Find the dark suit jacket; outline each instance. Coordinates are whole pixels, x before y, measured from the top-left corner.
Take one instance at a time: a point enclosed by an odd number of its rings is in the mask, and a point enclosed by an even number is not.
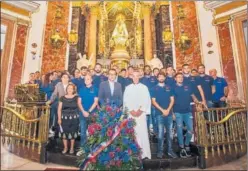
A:
[[[98,97],[99,95],[99,101],[101,105],[111,104],[115,104],[119,106],[121,106],[123,102],[123,98],[122,87],[120,83],[116,82],[114,84],[114,90],[113,95],[111,95],[110,84],[109,86],[109,81],[103,81],[105,82],[101,82],[99,88],[99,92]]]

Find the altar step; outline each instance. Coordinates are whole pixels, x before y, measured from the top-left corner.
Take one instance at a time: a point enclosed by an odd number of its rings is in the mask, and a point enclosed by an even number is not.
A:
[[[156,157],[157,151],[157,145],[156,141],[152,141],[150,144],[151,147],[152,159],[145,160],[143,161],[143,165],[145,170],[164,169],[176,169],[189,168],[196,167],[197,163],[197,159],[198,151],[197,147],[192,144],[191,146],[190,144],[192,155],[192,156],[188,158],[179,158],[175,159],[169,158],[166,154],[167,149],[166,148],[166,143],[164,144],[165,148],[164,149],[164,153],[165,155],[163,159],[159,159]],[[69,153],[67,154],[62,154],[61,152],[63,149],[63,145],[61,140],[59,139],[50,139],[50,141],[48,145],[47,146],[47,162],[54,163],[62,165],[78,167],[78,158],[75,154],[71,155]],[[172,147],[173,145],[173,150],[179,155],[179,150],[178,143],[174,140]],[[80,146],[80,141],[77,140],[75,143],[76,149]]]

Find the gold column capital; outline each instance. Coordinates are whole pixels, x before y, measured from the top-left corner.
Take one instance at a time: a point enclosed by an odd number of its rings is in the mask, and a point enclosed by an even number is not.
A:
[[[73,1],[72,3],[72,7],[80,7],[81,8],[83,4],[83,2],[81,1]]]
[[[143,3],[142,6],[142,10],[143,16],[145,16],[150,15],[151,11],[152,4],[151,6],[151,4]]]
[[[90,10],[90,13],[93,15],[98,15],[99,11],[99,9],[97,5],[91,5],[93,6],[89,6]]]

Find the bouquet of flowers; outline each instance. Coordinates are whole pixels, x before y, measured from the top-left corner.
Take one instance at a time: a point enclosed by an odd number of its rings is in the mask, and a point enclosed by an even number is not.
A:
[[[97,112],[91,115],[89,119],[88,132],[89,134],[87,142],[81,149],[83,154],[80,158],[79,163],[81,169],[88,170],[134,170],[142,168],[141,154],[141,150],[135,139],[135,131],[134,133],[135,120],[127,117],[127,112],[117,107],[113,106],[104,106]]]

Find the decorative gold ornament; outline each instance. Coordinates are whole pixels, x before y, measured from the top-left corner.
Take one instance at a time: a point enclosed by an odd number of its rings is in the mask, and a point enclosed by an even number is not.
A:
[[[164,31],[163,32],[163,41],[165,44],[170,43],[172,42],[173,38],[173,34],[170,29],[170,27],[166,27]]]
[[[61,48],[64,43],[64,38],[61,37],[59,33],[59,29],[56,29],[50,39],[52,46],[57,49]]]
[[[184,33],[183,29],[181,32],[181,35],[177,41],[176,44],[180,49],[184,51],[190,48],[191,44],[191,40],[190,39],[187,35],[188,34]]]
[[[177,15],[178,19],[184,19],[185,17],[185,13],[182,5],[180,4],[177,5],[178,10],[178,14]]]
[[[75,30],[71,30],[68,37],[68,43],[71,45],[77,45],[78,41],[78,34]]]
[[[55,13],[55,19],[61,19],[62,17],[62,9],[63,7],[59,5],[58,5],[56,10]]]

